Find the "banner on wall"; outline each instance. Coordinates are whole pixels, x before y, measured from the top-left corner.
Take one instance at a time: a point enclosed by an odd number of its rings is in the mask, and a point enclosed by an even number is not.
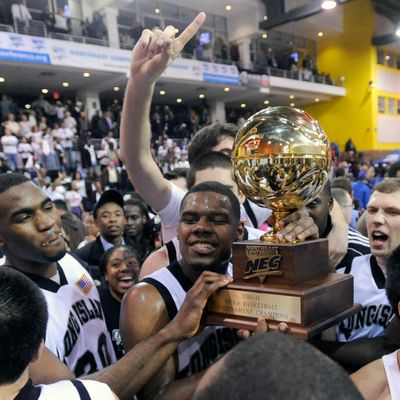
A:
[[[243,70],[240,74],[240,82],[244,85],[250,88],[269,88],[270,86],[270,78],[268,75],[264,74],[257,74],[249,73]]]
[[[29,36],[4,32],[0,32],[0,59],[12,61],[55,65],[76,68],[122,73],[129,75],[131,51],[93,45],[53,39]],[[240,85],[239,71],[235,65],[227,65],[182,58],[177,58],[167,69],[162,76],[166,78],[233,85]]]
[[[10,61],[44,64],[50,64],[51,62],[48,47],[45,38],[3,32],[0,32],[0,59]]]

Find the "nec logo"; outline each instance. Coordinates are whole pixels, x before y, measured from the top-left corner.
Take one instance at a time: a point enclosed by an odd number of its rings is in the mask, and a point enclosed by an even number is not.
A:
[[[280,261],[282,256],[279,253],[274,255],[257,258],[253,258],[248,260],[244,271],[245,275],[242,279],[249,279],[253,278],[258,277],[261,283],[264,283],[265,279],[269,276],[282,276],[283,272],[280,269]]]

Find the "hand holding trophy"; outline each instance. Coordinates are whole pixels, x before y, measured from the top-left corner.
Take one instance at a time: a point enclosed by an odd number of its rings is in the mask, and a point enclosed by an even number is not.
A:
[[[328,257],[328,244],[326,239],[322,239],[300,242],[280,242],[276,236],[280,228],[279,221],[291,212],[304,206],[313,200],[326,184],[331,164],[330,148],[328,139],[319,123],[304,111],[288,107],[269,107],[251,116],[239,130],[235,140],[233,154],[233,171],[239,187],[246,197],[255,203],[272,209],[275,220],[273,232],[265,234],[257,241],[243,241],[234,244],[232,261],[234,282],[214,294],[208,304],[208,322],[221,324],[238,328],[254,329],[258,317],[265,317],[270,324],[288,323],[293,334],[308,339],[354,312],[358,307],[353,305],[353,277],[330,273]]]

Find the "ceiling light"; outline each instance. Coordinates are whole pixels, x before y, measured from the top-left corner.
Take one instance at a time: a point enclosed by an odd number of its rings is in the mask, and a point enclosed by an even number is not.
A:
[[[199,96],[198,96],[200,99],[204,99],[205,97],[205,95],[203,94],[199,94]]]
[[[156,8],[155,11],[156,14],[159,14],[160,13],[160,9],[158,8]]]
[[[390,56],[388,55],[386,55],[385,58],[385,60],[388,60],[386,61],[390,60]]]
[[[42,88],[44,89],[41,89],[41,92],[44,94],[46,94],[50,91],[46,88]]]
[[[290,103],[290,107],[295,107],[295,103]]]
[[[64,87],[68,87],[71,85],[67,82],[63,82],[62,85]]]
[[[264,103],[264,105],[269,105],[270,102],[267,100],[265,100]]]
[[[159,94],[162,96],[166,94],[166,92],[164,90],[160,90]]]
[[[400,37],[400,25],[396,30],[395,35],[396,33],[396,36]]]
[[[225,92],[229,92],[230,90],[230,88],[229,87],[225,87],[224,90]]]
[[[1,76],[0,77],[0,83],[4,83],[5,82],[5,78]]]
[[[321,31],[317,33],[318,38],[319,37],[323,37],[324,35],[325,34]]]
[[[31,105],[29,104],[25,104],[25,109],[31,109]]]
[[[268,37],[267,33],[263,33],[262,35],[262,39],[267,39]]]
[[[87,78],[90,77],[90,73],[88,72],[84,72],[83,75],[83,77]]]
[[[246,108],[246,104],[245,103],[241,103],[243,104],[240,104],[241,109],[242,108]]]
[[[289,98],[290,99],[294,99],[294,95],[290,95]]]
[[[334,0],[324,0],[321,5],[321,8],[325,10],[330,10],[336,7],[337,6],[337,2]]]
[[[321,100],[319,98],[315,98],[315,102],[319,102]]]
[[[177,98],[176,101],[178,103],[182,103],[183,100],[181,98]]]
[[[113,89],[116,93],[117,92],[121,89],[117,86],[114,86]]]
[[[268,16],[266,14],[263,18],[264,21],[268,20]]]
[[[232,6],[230,5],[226,5],[225,8],[226,11],[231,11],[232,10]]]

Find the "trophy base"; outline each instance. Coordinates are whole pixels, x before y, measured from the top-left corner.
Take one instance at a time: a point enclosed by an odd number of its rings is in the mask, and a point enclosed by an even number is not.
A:
[[[311,280],[303,284],[294,286],[264,284],[256,286],[240,282],[231,284],[219,290],[211,296],[207,304],[207,312],[206,323],[220,325],[242,329],[255,330],[258,317],[264,317],[273,328],[278,326],[279,322],[286,322],[290,329],[290,333],[304,339],[308,339],[358,311],[360,307],[353,304],[353,276],[331,273],[324,277]]]

